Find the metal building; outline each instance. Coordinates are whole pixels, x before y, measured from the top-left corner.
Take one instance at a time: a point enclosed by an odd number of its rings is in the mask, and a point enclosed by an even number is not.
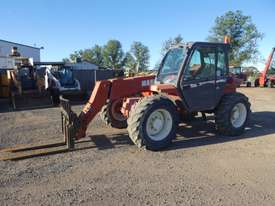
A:
[[[30,46],[13,42],[8,41],[0,39],[0,56],[8,56],[10,55],[13,48],[16,47],[17,47],[17,50],[23,58],[24,57],[33,58],[33,61],[36,62],[40,62],[40,50],[41,48]]]
[[[69,66],[72,67],[73,70],[95,70],[99,69],[98,66],[88,61],[84,61],[86,60],[82,61],[79,61],[71,63],[65,63],[65,66]]]

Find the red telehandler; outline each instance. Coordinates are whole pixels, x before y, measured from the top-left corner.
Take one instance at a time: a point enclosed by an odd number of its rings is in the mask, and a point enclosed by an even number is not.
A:
[[[61,97],[60,99],[62,122],[62,130],[65,138],[65,142],[68,150],[73,150],[78,140],[85,137],[87,128],[90,123],[99,112],[107,124],[116,128],[127,128],[130,138],[137,146],[156,151],[167,147],[176,136],[176,130],[181,118],[186,115],[201,112],[214,114],[216,127],[218,132],[223,135],[233,136],[242,134],[248,121],[251,112],[248,98],[243,94],[236,92],[236,87],[233,79],[229,75],[228,56],[229,44],[221,43],[195,42],[176,46],[170,49],[164,57],[162,61],[157,75],[126,78],[120,78],[108,80],[98,81],[95,86],[90,98],[80,114],[77,114],[71,110],[69,101]],[[24,157],[19,155],[12,158],[14,159]],[[17,151],[10,149],[10,153]]]
[[[270,55],[269,56],[265,65],[265,66],[264,70],[260,73],[260,77],[255,80],[255,87],[259,87],[257,86],[263,87],[267,87],[273,88],[275,84],[275,48],[273,48]]]

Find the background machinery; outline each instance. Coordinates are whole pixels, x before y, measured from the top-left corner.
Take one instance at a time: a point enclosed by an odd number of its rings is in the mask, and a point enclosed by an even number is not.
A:
[[[45,91],[44,78],[44,73],[39,72],[37,68],[33,64],[32,59],[18,56],[14,56],[15,62],[15,68],[12,70],[8,70],[10,78],[11,76],[10,93],[12,105],[14,109],[19,109],[34,108],[48,106],[52,105],[52,103],[49,94]]]
[[[250,87],[251,85],[251,83],[249,82],[247,82],[247,74],[242,71],[242,67],[238,66],[239,67],[231,67],[229,68],[230,72],[235,79],[236,85],[238,87],[239,87],[243,84],[246,84],[247,87]]]
[[[157,75],[121,78],[97,81],[90,98],[79,115],[72,111],[69,101],[61,97],[60,99],[62,122],[62,131],[67,149],[72,150],[79,139],[84,138],[89,124],[99,112],[107,124],[116,128],[127,128],[131,140],[139,147],[144,147],[150,150],[160,150],[167,147],[176,136],[176,130],[182,116],[189,114],[200,112],[205,116],[205,113],[214,114],[216,127],[218,132],[223,135],[235,136],[243,133],[251,112],[248,98],[243,94],[236,92],[236,86],[233,78],[229,76],[228,56],[229,44],[219,43],[195,42],[176,46],[170,49],[164,57],[160,65],[159,70]],[[4,159],[9,159],[18,158],[18,153],[16,157],[8,156]],[[36,150],[35,155],[40,154]],[[21,159],[24,155],[19,155]],[[8,151],[16,151],[12,149]]]
[[[266,86],[273,88],[275,84],[275,48],[273,48],[270,55],[269,56],[265,65],[265,66],[264,70],[260,73],[260,77],[255,80],[255,86],[267,87]]]
[[[55,105],[59,104],[59,96],[62,95],[69,95],[80,94],[81,92],[80,81],[75,78],[72,70],[71,67],[63,65],[61,66],[55,66],[53,65],[50,69],[49,66],[46,70],[45,77],[45,88],[50,92],[52,100]]]

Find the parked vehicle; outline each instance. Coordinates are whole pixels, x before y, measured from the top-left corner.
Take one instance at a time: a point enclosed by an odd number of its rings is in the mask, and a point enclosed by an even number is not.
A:
[[[273,88],[275,85],[275,48],[273,48],[268,58],[264,69],[260,74],[259,79],[258,77],[255,81],[255,86],[265,87],[269,86],[267,87]]]
[[[45,88],[44,82],[42,80],[42,76],[38,74],[37,68],[33,65],[32,61],[28,58],[20,57],[12,57],[15,59],[16,65],[14,69],[8,71],[11,78],[10,91],[11,102],[14,109],[19,109],[34,108],[44,106],[48,106],[52,105],[50,97]]]
[[[249,119],[251,113],[249,100],[245,95],[236,91],[236,85],[233,78],[229,75],[228,58],[229,44],[219,43],[197,42],[182,45],[178,45],[170,49],[164,57],[161,64],[157,75],[140,76],[97,81],[90,98],[79,115],[72,111],[69,100],[61,97],[60,100],[61,109],[62,131],[64,135],[64,142],[60,143],[51,144],[29,148],[27,150],[37,150],[20,153],[16,148],[10,150],[14,153],[9,153],[1,159],[17,159],[42,154],[74,149],[76,141],[85,137],[88,126],[99,112],[106,124],[118,129],[127,128],[129,136],[133,143],[139,147],[143,147],[150,150],[160,150],[167,147],[176,136],[176,130],[182,116],[189,114],[200,112],[203,114],[208,113],[214,114],[217,131],[221,134],[229,136],[241,135],[244,131]],[[49,147],[46,151],[45,147]]]
[[[71,67],[66,66],[62,66],[60,67],[54,67],[48,68],[46,69],[45,80],[45,87],[51,94],[52,100],[54,104],[58,104],[59,102],[59,96],[62,95],[71,95],[78,94],[81,92],[80,81],[75,78],[74,77]]]

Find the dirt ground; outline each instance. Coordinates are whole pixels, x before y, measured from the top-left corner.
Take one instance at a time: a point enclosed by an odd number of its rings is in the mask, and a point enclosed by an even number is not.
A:
[[[205,122],[199,117],[194,123],[187,125],[181,125],[178,130],[178,137],[167,150],[159,152],[152,152],[139,149],[131,143],[125,130],[119,130],[107,128],[98,117],[90,126],[88,130],[88,137],[78,144],[79,149],[76,151],[16,161],[0,161],[0,205],[196,205],[275,205],[275,89],[247,88],[239,89],[250,98],[253,113],[247,132],[239,137],[223,137],[215,134],[214,126],[212,121]],[[41,142],[61,138],[61,129],[59,107],[15,112],[0,112],[0,148],[22,143]],[[73,110],[80,111],[81,106],[75,106]]]

